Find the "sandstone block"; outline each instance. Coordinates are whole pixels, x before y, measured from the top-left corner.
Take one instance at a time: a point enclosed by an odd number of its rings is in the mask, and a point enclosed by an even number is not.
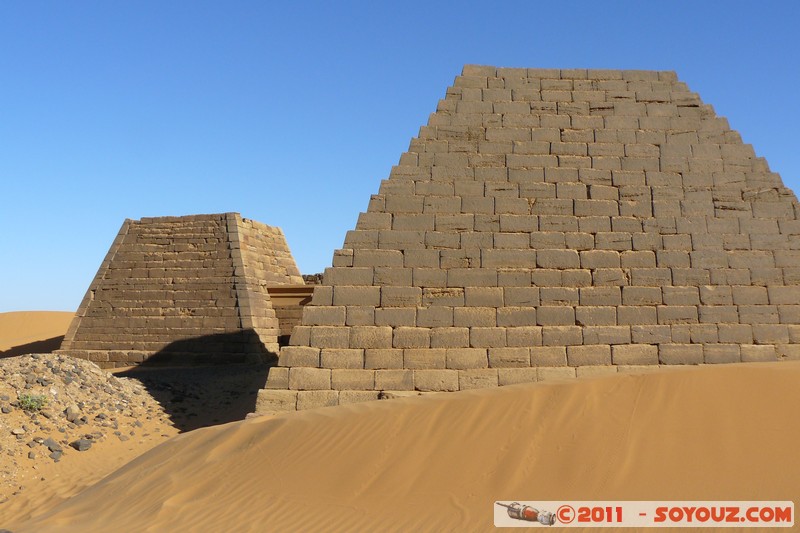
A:
[[[343,405],[368,401],[379,400],[379,391],[355,391],[343,390],[339,392],[338,405]]]
[[[671,330],[668,325],[631,325],[631,338],[633,343],[638,344],[659,344],[672,342]]]
[[[502,347],[506,346],[506,328],[498,327],[475,327],[469,328],[470,332],[469,337],[470,338],[469,345],[474,348]]]
[[[484,249],[481,253],[481,266],[485,268],[533,268],[536,264],[536,251],[529,249],[522,250],[502,249]]]
[[[710,306],[702,305],[698,307],[699,322],[704,323],[729,324],[737,324],[739,321],[739,315],[736,306],[730,305],[720,305]]]
[[[347,326],[371,326],[375,324],[375,308],[370,306],[346,306],[346,315],[345,322]]]
[[[321,285],[316,285],[313,290],[311,305],[316,306],[332,306],[333,291],[333,287]]]
[[[383,307],[412,307],[420,305],[422,300],[422,289],[419,287],[389,287],[385,286],[380,288],[381,297],[380,304]],[[438,265],[438,255],[437,257],[437,267]]]
[[[578,252],[574,250],[546,250],[538,250],[536,258],[537,266],[541,268],[554,268],[558,269],[571,268],[580,268],[580,258]]]
[[[346,309],[344,306],[315,306],[306,306],[303,310],[302,325],[320,326],[323,325],[338,326],[345,325]]]
[[[583,329],[583,343],[588,345],[599,344],[626,344],[631,342],[631,332],[629,326],[585,326]]]
[[[580,306],[616,306],[621,304],[621,292],[620,287],[602,286],[595,286],[591,287],[580,287]]]
[[[446,368],[461,370],[467,369],[488,368],[487,350],[480,348],[454,348],[452,349],[446,349]]]
[[[512,307],[539,306],[539,287],[505,287],[503,290],[503,298],[506,306]]]
[[[738,305],[738,310],[739,322],[749,324],[776,324],[780,322],[777,306],[769,305]]]
[[[255,413],[259,414],[263,414],[275,412],[293,411],[297,409],[297,402],[298,392],[287,390],[269,390],[263,389],[258,391],[257,399],[255,409]]]
[[[541,345],[542,339],[541,326],[523,326],[521,327],[512,327],[506,328],[506,343],[508,347],[528,347]]]
[[[524,383],[530,383],[538,381],[538,368],[498,368],[498,384],[501,386],[512,385]]]
[[[800,345],[796,344],[783,344],[781,345],[775,345],[777,356],[780,360],[790,360],[795,361],[800,360]]]
[[[567,354],[565,346],[539,346],[530,348],[530,362],[531,366],[546,366],[550,367],[557,366],[567,366]]]
[[[724,343],[747,344],[753,344],[753,335],[752,326],[748,324],[717,324],[719,342]]]
[[[740,346],[736,344],[707,344],[703,346],[704,352],[704,359],[705,363],[713,364],[720,363],[733,363],[740,362],[741,360]]]
[[[350,330],[350,346],[353,348],[392,348],[392,328],[387,326],[353,326]]]
[[[684,344],[659,344],[659,362],[666,365],[689,364],[702,364],[704,359],[702,345]]]
[[[266,384],[265,385],[265,389],[281,389],[285,390],[289,388],[289,383],[288,379],[289,369],[280,367],[271,367],[269,371]]]
[[[662,287],[663,304],[671,306],[695,306],[700,304],[699,291],[698,287]]]
[[[621,306],[617,307],[617,322],[621,325],[636,325],[657,324],[657,316],[656,307],[652,306],[637,306]]]
[[[636,344],[629,344],[625,345],[617,345],[612,347],[612,361],[614,365],[657,365],[659,361],[658,346],[654,345]]]
[[[700,300],[703,305],[729,305],[733,304],[732,290],[730,286],[699,286]]]
[[[414,390],[413,370],[375,370],[375,386],[376,390],[390,390],[407,391]]]
[[[375,371],[362,369],[335,369],[331,371],[331,385],[334,390],[373,390],[375,385]]]
[[[635,306],[658,305],[663,304],[662,295],[662,291],[660,287],[639,287],[630,286],[622,288],[622,303],[627,306]]]
[[[405,327],[396,327],[393,332],[393,348],[426,348],[430,347],[430,328]]]
[[[580,326],[544,326],[542,329],[542,344],[545,346],[571,346],[583,343],[583,334]]]
[[[321,368],[340,369],[360,369],[364,368],[364,349],[321,349],[320,364]]]
[[[414,326],[416,322],[416,307],[382,307],[375,309],[375,325],[380,326]]]
[[[498,386],[498,369],[472,369],[459,371],[458,375],[459,381],[459,390],[466,390],[484,388],[494,387]]]
[[[454,309],[453,322],[456,327],[493,327],[497,325],[497,309],[493,307],[463,307]]]
[[[757,344],[786,344],[790,342],[788,325],[783,324],[753,324],[752,328],[754,343]]]
[[[693,306],[667,305],[657,306],[658,324],[689,324],[698,322],[698,316],[697,307]]]
[[[465,305],[472,307],[502,307],[504,304],[504,291],[502,287],[468,287],[464,289],[465,299]]]
[[[458,287],[451,288],[427,288],[423,289],[422,302],[423,306],[448,306],[452,307],[459,306],[463,306],[465,301],[465,289]]]
[[[403,369],[403,349],[366,349],[364,352],[364,368],[369,369]]]
[[[567,360],[569,366],[607,365],[611,365],[611,346],[607,345],[587,345],[583,346],[567,346]]]
[[[348,331],[344,328],[332,326],[312,326],[310,332],[310,345],[322,348],[347,348],[349,345],[349,336]]]
[[[431,348],[447,348],[466,347],[470,345],[470,328],[464,327],[440,327],[431,329]]]
[[[286,346],[281,349],[279,357],[279,365],[283,367],[318,367],[320,364],[320,349],[302,346]]]
[[[516,327],[533,326],[537,324],[536,319],[537,315],[535,307],[519,307],[507,306],[496,309],[496,322],[497,326],[506,327]],[[566,308],[571,311],[573,308]]]
[[[415,390],[439,392],[440,391],[457,391],[459,386],[458,370],[414,370],[414,384]]]
[[[749,305],[768,304],[769,302],[767,287],[737,286],[732,287],[733,303],[736,305]]]
[[[334,406],[338,405],[339,392],[331,390],[314,390],[312,391],[302,391],[297,393],[297,410],[303,410]]]
[[[529,348],[518,347],[514,348],[488,348],[488,359],[489,367],[494,368],[519,367],[527,367],[531,365],[530,356],[530,352]]]
[[[616,325],[616,307],[610,306],[581,306],[575,308],[576,316],[576,322],[580,325],[587,325],[591,326],[602,325]]]
[[[800,286],[782,286],[778,287],[774,286],[772,287],[767,287],[769,303],[775,305],[791,305],[800,303]]]
[[[747,345],[745,344],[740,346],[741,358],[742,362],[750,362],[773,361],[777,360],[777,353],[774,345]]]
[[[540,287],[540,293],[541,305],[545,306],[560,305],[573,306],[578,305],[579,298],[578,288],[574,287]]]
[[[570,325],[575,325],[575,312],[573,307],[563,306],[540,306],[536,311],[536,316],[537,324],[543,326]]]
[[[442,369],[446,368],[446,349],[440,348],[435,349],[403,349],[403,355],[404,361],[403,366],[407,369]]]
[[[331,369],[299,367],[291,367],[289,370],[289,388],[293,390],[329,390],[331,387]]]
[[[453,307],[435,306],[430,307],[417,307],[417,327],[429,327],[433,328],[453,326]]]
[[[334,286],[339,285],[364,286],[371,285],[373,281],[374,269],[370,267],[334,267],[325,269],[324,278],[326,284]]]
[[[610,250],[587,250],[580,252],[580,263],[582,268],[588,268],[592,269],[599,268],[620,268],[620,256],[619,252]]]

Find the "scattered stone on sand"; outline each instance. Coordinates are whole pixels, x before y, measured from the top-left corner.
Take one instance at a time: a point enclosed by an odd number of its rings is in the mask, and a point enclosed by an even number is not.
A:
[[[42,464],[69,461],[70,454],[92,453],[92,447],[101,445],[110,426],[126,433],[141,426],[140,419],[152,418],[166,425],[172,425],[169,415],[139,381],[116,376],[99,368],[92,362],[57,354],[32,354],[0,359],[0,452],[3,456],[0,472],[0,503],[17,492]]]

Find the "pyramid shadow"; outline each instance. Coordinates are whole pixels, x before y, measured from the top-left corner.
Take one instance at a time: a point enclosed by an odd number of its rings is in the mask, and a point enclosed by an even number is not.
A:
[[[60,336],[54,337],[17,346],[12,347],[6,350],[0,352],[0,359],[35,353],[40,354],[46,354],[51,353],[59,349],[64,338],[64,334]]]
[[[255,410],[257,392],[265,386],[269,370],[277,363],[277,357],[265,350],[251,329],[237,332],[196,337],[173,342],[137,366],[116,372],[116,376],[139,381],[168,414],[174,426],[182,432],[215,425],[241,420]],[[258,346],[261,353],[248,352],[243,348]]]

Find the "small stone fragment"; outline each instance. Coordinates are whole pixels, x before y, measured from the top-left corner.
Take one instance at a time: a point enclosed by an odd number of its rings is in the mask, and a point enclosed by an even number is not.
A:
[[[51,452],[59,452],[63,451],[63,449],[60,444],[53,439],[52,438],[48,438],[41,443],[48,448]]]
[[[77,440],[70,443],[69,445],[76,450],[80,452],[86,451],[90,449],[92,444],[91,440],[83,438]]]

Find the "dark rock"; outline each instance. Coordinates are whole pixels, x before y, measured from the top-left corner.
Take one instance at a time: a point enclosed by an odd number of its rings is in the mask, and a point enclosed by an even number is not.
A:
[[[82,452],[90,449],[92,444],[91,440],[83,438],[77,440],[70,443],[69,445],[77,451]]]
[[[54,462],[58,462],[63,454],[63,452],[61,451],[54,451],[49,454],[50,458],[54,460]]]
[[[63,451],[63,449],[60,444],[53,439],[52,438],[48,438],[41,443],[48,448],[51,452],[59,452]]]
[[[7,414],[12,412],[13,410],[10,406],[4,405],[0,410],[3,414]]]

